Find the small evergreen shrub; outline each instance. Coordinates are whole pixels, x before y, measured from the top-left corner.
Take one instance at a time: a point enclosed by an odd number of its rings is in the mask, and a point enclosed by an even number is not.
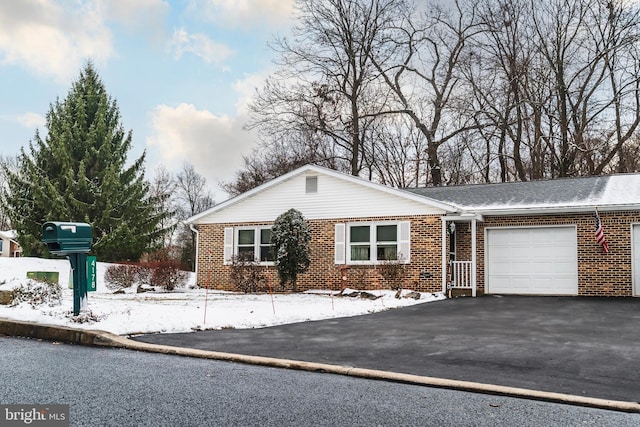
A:
[[[16,306],[23,302],[27,302],[34,308],[39,305],[47,304],[51,307],[62,304],[62,287],[57,283],[51,283],[28,280],[26,284],[22,284],[13,290],[13,298],[11,306]]]
[[[284,290],[290,284],[293,291],[297,292],[297,280],[298,274],[306,272],[310,265],[310,252],[309,245],[311,238],[311,230],[309,225],[301,213],[295,209],[290,209],[276,218],[271,231],[271,243],[276,255],[275,265],[279,275],[281,288]]]
[[[266,277],[264,271],[264,267],[262,267],[251,257],[240,255],[235,255],[231,260],[231,279],[239,291],[246,293],[258,292],[266,290]]]

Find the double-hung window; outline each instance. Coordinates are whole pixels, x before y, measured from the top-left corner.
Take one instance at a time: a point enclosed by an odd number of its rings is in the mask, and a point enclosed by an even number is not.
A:
[[[408,263],[409,251],[409,222],[377,222],[373,223],[350,223],[345,226],[339,225],[336,229],[336,263],[341,259],[339,252],[343,246],[338,242],[343,241],[339,235],[339,230],[344,230],[344,234],[346,262],[352,264],[367,264],[393,260],[402,260]]]
[[[237,256],[263,263],[269,263],[275,261],[275,256],[271,242],[271,228],[267,226],[259,227],[241,227],[235,228],[233,243],[233,254]],[[231,246],[227,241],[224,246]],[[229,236],[225,235],[225,241]]]

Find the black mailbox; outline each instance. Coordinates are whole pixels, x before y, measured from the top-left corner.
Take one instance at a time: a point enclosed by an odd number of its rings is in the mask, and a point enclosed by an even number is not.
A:
[[[51,253],[62,255],[72,253],[86,253],[90,251],[92,242],[92,229],[90,225],[86,223],[66,222],[48,222],[43,225],[43,236],[42,240],[47,246]]]

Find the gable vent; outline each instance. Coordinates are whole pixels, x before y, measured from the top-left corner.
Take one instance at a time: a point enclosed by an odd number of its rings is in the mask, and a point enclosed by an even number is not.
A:
[[[304,191],[308,194],[313,193],[317,193],[318,189],[318,177],[316,176],[307,176],[306,179],[306,191]]]

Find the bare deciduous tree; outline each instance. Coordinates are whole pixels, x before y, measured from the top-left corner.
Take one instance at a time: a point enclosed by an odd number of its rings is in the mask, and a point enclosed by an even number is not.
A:
[[[251,107],[253,119],[249,126],[260,130],[272,140],[283,138],[283,134],[297,134],[301,131],[322,134],[323,143],[333,146],[329,151],[335,155],[337,161],[346,163],[351,174],[358,175],[364,166],[364,148],[371,135],[371,128],[375,120],[386,108],[386,91],[377,82],[377,72],[371,61],[372,53],[379,48],[382,32],[392,21],[394,14],[404,7],[404,0],[299,0],[297,4],[299,12],[297,24],[293,29],[291,39],[277,38],[272,47],[280,54],[278,71],[269,78],[264,89],[259,93]]]
[[[408,115],[427,141],[427,151],[431,183],[437,186],[442,184],[442,173],[438,150],[445,143],[453,139],[459,134],[478,127],[478,123],[472,120],[474,114],[468,110],[467,98],[462,89],[462,75],[459,68],[469,42],[479,30],[474,4],[457,1],[451,9],[446,9],[440,6],[433,6],[424,20],[417,20],[413,14],[407,14],[399,21],[386,39],[383,54],[374,59],[374,63],[387,84],[393,91],[398,107],[397,111]]]
[[[175,178],[176,192],[176,200],[179,205],[178,214],[178,219],[183,220],[209,209],[215,205],[213,198],[207,187],[205,178],[196,172],[193,165],[189,163],[185,163],[181,171],[177,173]],[[188,264],[195,269],[195,257],[196,237],[187,226],[183,224],[180,228],[178,238],[179,242],[182,247],[182,262]]]

